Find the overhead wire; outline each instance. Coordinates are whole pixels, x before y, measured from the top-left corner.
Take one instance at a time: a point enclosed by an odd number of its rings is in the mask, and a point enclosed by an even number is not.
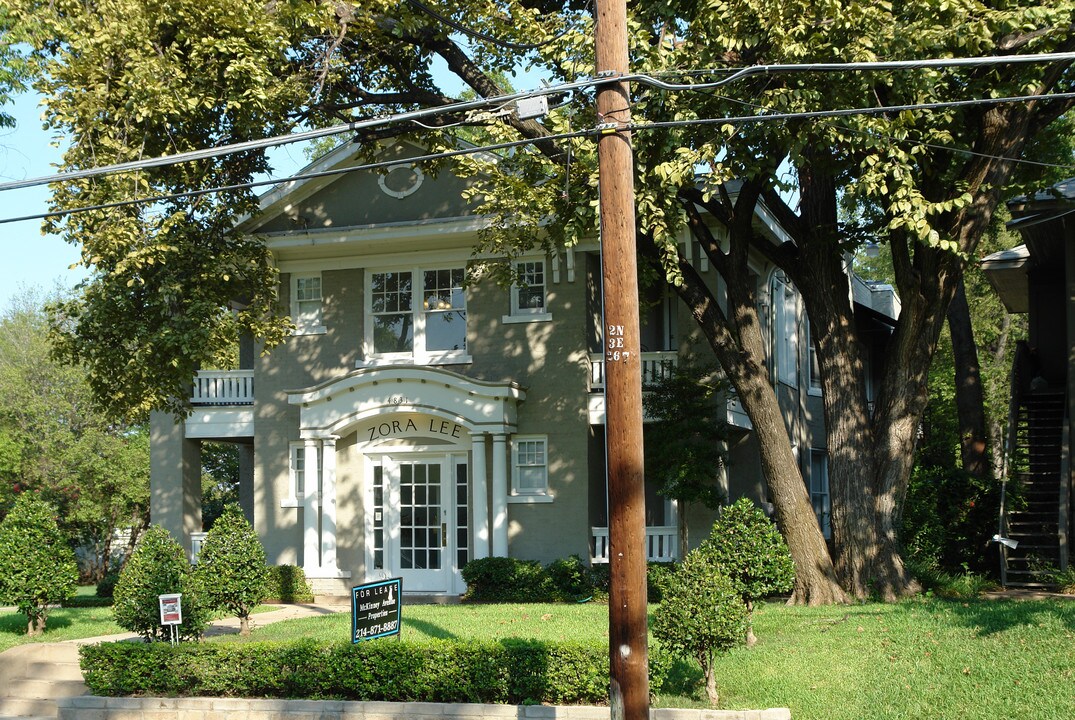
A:
[[[788,72],[862,72],[886,70],[978,66],[1007,64],[1066,62],[1075,61],[1075,52],[981,57],[852,63],[819,63],[800,65],[760,65],[737,69],[726,78],[705,83],[677,83],[665,82],[650,74],[631,74],[605,73],[595,77],[551,85],[531,90],[359,120],[327,127],[222,146],[44,176],[17,181],[0,183],[0,192],[121,172],[136,171],[203,159],[211,159],[224,155],[299,142],[433,116],[511,103],[520,100],[563,93],[611,82],[636,83],[668,91],[702,91],[720,87],[748,77]]]
[[[599,127],[532,138],[427,154],[401,160],[396,159],[297,174],[282,178],[260,180],[93,205],[9,218],[0,218],[0,224],[60,217],[72,214],[143,204],[151,204],[218,193],[230,192],[272,185],[279,185],[366,170],[380,169],[399,165],[403,162],[415,164],[461,156],[516,148],[541,142],[600,135],[604,131]],[[736,125],[762,122],[849,116],[859,114],[877,114],[915,110],[945,109],[959,106],[1024,102],[1031,100],[1075,98],[1075,92],[1040,96],[1018,96],[883,107],[869,107],[794,113],[767,113],[734,117],[700,118],[678,121],[662,121],[633,123],[623,128],[633,131],[644,131],[662,128],[722,124]]]

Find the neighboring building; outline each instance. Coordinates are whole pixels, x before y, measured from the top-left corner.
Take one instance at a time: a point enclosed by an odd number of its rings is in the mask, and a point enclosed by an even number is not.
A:
[[[445,172],[430,177],[406,161],[421,150],[400,144],[382,148],[383,157],[400,161],[384,174],[364,170],[287,185],[263,197],[262,212],[239,227],[264,239],[280,268],[280,312],[291,315],[297,328],[287,342],[263,357],[250,342],[241,347],[239,371],[201,372],[194,383],[193,415],[178,424],[160,413],[152,419],[152,517],[192,548],[200,539],[199,443],[224,440],[241,446],[241,502],[266,547],[270,562],[301,565],[319,594],[345,594],[355,583],[402,575],[406,592],[454,595],[465,591],[459,569],[472,558],[506,555],[545,562],[576,554],[595,562],[608,561],[599,254],[596,243],[522,258],[518,270],[525,282],[510,289],[486,282],[464,287],[464,272],[484,220],[471,214],[461,196],[466,182]],[[828,532],[829,500],[820,388],[797,290],[759,256],[755,268],[765,331],[772,337],[772,374],[820,523]],[[691,353],[709,354],[690,314],[668,289],[647,292],[641,332],[644,378],[653,382]],[[647,491],[647,552],[654,561],[680,558],[680,528],[688,528],[692,544],[706,536],[715,514],[700,507],[685,508]],[[726,416],[734,431],[728,447],[729,466],[718,479],[727,495],[767,501],[754,434],[734,397],[729,397]],[[861,322],[883,341],[898,309],[891,289],[854,282],[854,295]],[[329,154],[312,170],[357,163],[352,145]],[[719,280],[697,246],[685,239],[687,251],[704,277],[719,289]],[[780,243],[788,239],[763,208],[756,220],[758,231]]]
[[[1019,198],[1008,203],[1014,219],[1008,225],[1022,234],[1025,244],[987,257],[980,264],[1009,312],[1028,314],[1028,341],[1019,344],[1012,371],[1007,486],[1002,510],[1000,539],[1019,543],[1002,543],[1002,582],[1007,585],[1038,585],[1040,564],[1066,571],[1070,562],[1068,542],[1072,531],[1072,437],[1069,423],[1075,409],[1075,373],[1070,372],[1075,359],[1075,179],[1070,179],[1030,198]]]

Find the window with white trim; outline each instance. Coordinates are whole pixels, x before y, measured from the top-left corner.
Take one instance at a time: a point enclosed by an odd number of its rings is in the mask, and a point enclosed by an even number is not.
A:
[[[421,269],[367,273],[367,287],[366,358],[372,360],[415,362],[464,362],[469,360],[466,351],[467,314],[463,286],[465,270],[461,268]]]
[[[547,304],[546,283],[546,273],[544,260],[518,262],[516,266],[516,280],[511,289],[511,311],[510,318],[517,321],[549,319]]]
[[[810,463],[809,486],[812,506],[817,517],[820,529],[826,539],[831,538],[831,504],[827,466],[827,451],[823,449],[811,449],[810,456]]]
[[[298,507],[302,505],[305,493],[305,442],[292,442],[289,446],[289,478],[288,497],[281,501],[281,507]],[[317,476],[320,477],[322,466],[322,453],[319,446],[316,450],[317,460]]]
[[[304,275],[291,274],[291,316],[296,327],[295,334],[317,334],[326,332],[322,322],[322,307],[323,303],[321,274]]]
[[[795,385],[798,379],[797,292],[788,278],[781,271],[773,274],[770,294],[773,307],[773,340],[777,379],[789,385]]]
[[[809,383],[808,388],[808,392],[812,395],[822,395],[822,385],[819,364],[817,354],[812,335],[812,327],[807,319],[806,325],[807,331]]]
[[[532,437],[520,436],[512,440],[512,461],[513,465],[512,482],[512,497],[549,497],[547,442],[546,437]]]

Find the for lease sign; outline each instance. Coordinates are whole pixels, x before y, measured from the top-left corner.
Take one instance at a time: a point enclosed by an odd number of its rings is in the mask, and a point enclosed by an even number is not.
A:
[[[356,643],[381,637],[399,634],[402,578],[394,578],[352,587],[352,642]]]

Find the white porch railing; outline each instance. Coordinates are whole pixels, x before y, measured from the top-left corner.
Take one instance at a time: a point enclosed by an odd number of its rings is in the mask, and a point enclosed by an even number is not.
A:
[[[650,386],[672,375],[677,365],[679,354],[675,351],[663,351],[659,352],[641,352],[642,362],[642,386]],[[604,369],[603,354],[590,354],[591,375],[590,386],[592,391],[602,390],[604,386]]]
[[[192,405],[252,405],[254,401],[254,370],[209,371],[199,371],[194,380],[190,401]]]
[[[646,542],[647,560],[657,562],[671,562],[679,559],[678,540],[678,528],[671,526],[651,526],[646,528]],[[591,563],[609,563],[609,532],[607,527],[592,527],[593,549]]]

